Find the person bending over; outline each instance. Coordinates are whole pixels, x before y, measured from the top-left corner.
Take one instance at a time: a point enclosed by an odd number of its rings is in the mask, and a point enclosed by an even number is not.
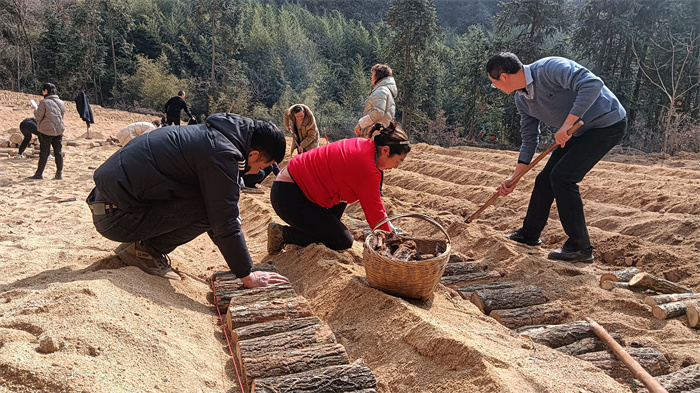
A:
[[[272,222],[268,226],[268,252],[272,254],[280,252],[285,244],[304,246],[314,243],[321,243],[334,250],[342,250],[352,247],[353,236],[341,221],[341,217],[348,203],[359,201],[370,227],[374,228],[379,221],[387,216],[380,194],[381,170],[397,168],[411,150],[407,134],[393,121],[386,127],[379,123],[374,126],[370,138],[355,138],[338,141],[296,156],[290,161],[287,167],[280,172],[272,186],[270,199],[276,214],[289,225],[287,226]],[[391,231],[391,224],[384,224],[381,229]]]
[[[136,266],[150,274],[177,280],[181,278],[172,269],[168,255],[177,247],[206,232],[217,246],[232,272],[249,288],[287,281],[286,277],[270,272],[251,272],[252,263],[242,230],[238,204],[240,193],[239,176],[246,173],[254,173],[284,158],[286,144],[283,134],[270,121],[256,121],[233,113],[217,113],[208,117],[205,124],[179,127],[164,127],[135,138],[105,161],[94,173],[95,187],[85,201],[90,205],[96,230],[106,238],[123,243],[114,250],[127,265]]]
[[[310,109],[306,105],[300,104],[294,104],[284,114],[284,125],[287,130],[293,134],[293,140],[290,155],[296,153],[300,154],[315,148],[319,147],[319,133],[314,116]]]
[[[36,119],[32,117],[24,119],[20,124],[19,128],[23,136],[23,141],[20,143],[18,153],[15,158],[24,158],[24,152],[31,141],[33,135],[39,136],[39,133],[37,129],[37,124]]]

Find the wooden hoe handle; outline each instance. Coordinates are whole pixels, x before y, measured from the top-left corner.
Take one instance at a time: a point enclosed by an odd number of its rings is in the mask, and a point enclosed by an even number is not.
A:
[[[517,183],[522,177],[526,173],[536,165],[540,161],[558,146],[558,143],[555,142],[550,146],[543,152],[532,161],[522,172],[515,177],[508,183],[508,187],[511,187]],[[481,208],[467,219],[466,222],[470,223],[479,215],[499,197],[499,192],[496,192]],[[571,135],[583,125],[583,121],[579,120],[572,127],[567,130],[567,134]]]

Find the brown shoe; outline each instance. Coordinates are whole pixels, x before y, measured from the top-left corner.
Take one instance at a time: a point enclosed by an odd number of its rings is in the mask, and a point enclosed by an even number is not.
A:
[[[268,254],[276,254],[280,252],[284,247],[285,243],[284,244],[283,230],[284,226],[273,222],[268,225],[267,231],[268,239],[267,248]]]
[[[154,257],[147,252],[144,247],[136,243],[123,243],[114,250],[124,263],[130,266],[135,266],[149,274],[158,276],[174,280],[181,280],[180,276],[171,269],[169,258],[166,254],[159,257]]]

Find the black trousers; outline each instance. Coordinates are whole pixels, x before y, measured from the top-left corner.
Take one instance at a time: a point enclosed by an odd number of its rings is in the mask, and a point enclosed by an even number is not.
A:
[[[56,167],[56,173],[62,172],[63,166],[62,143],[62,135],[53,136],[49,136],[39,132],[40,151],[38,165],[36,175],[42,175],[47,163],[51,148],[53,148]]]
[[[578,184],[584,177],[623,137],[627,127],[627,118],[609,127],[591,129],[578,137],[574,137],[567,141],[564,148],[558,147],[553,151],[551,156],[544,168],[537,176],[522,229],[523,235],[530,238],[538,238],[547,223],[553,201],[556,200],[560,221],[568,238],[564,246],[573,251],[592,249],[584,215],[583,205]]]
[[[167,116],[166,119],[166,123],[167,125],[171,125],[175,124],[176,125],[180,125],[181,120],[180,117],[171,117]]]
[[[93,215],[93,222],[98,232],[105,237],[111,240],[121,242],[133,242],[142,241],[147,251],[155,257],[172,252],[175,248],[192,240],[211,229],[211,225],[208,220],[204,201],[199,199],[168,201],[156,204],[149,208],[133,212],[126,212],[118,208],[107,212],[103,215]],[[88,205],[95,202],[112,202],[101,200],[98,190],[94,188],[87,200]]]
[[[20,126],[20,130],[23,135],[23,140],[19,146],[18,154],[23,154],[29,144],[31,140],[33,135],[35,135],[39,136],[40,132],[33,132],[27,129]]]
[[[284,243],[305,246],[315,243],[321,243],[332,250],[342,250],[350,248],[353,243],[353,236],[341,220],[342,215],[347,205],[343,202],[328,208],[322,207],[310,201],[296,183],[291,183],[276,181],[272,185],[270,197],[273,208],[278,216],[289,225],[283,228]]]

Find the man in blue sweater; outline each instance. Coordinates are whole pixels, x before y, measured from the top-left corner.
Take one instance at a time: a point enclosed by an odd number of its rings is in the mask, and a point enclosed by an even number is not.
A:
[[[621,140],[627,127],[626,112],[614,94],[604,85],[603,81],[587,69],[573,61],[558,57],[543,58],[529,65],[523,65],[514,53],[502,52],[488,59],[486,69],[493,86],[508,94],[515,92],[515,103],[520,115],[522,142],[518,159],[513,175],[504,181],[498,188],[500,195],[507,196],[516,186],[508,187],[508,183],[525,169],[534,156],[539,140],[540,122],[559,128],[554,136],[558,147],[553,151],[549,160],[537,177],[522,228],[505,237],[517,242],[533,246],[541,244],[539,237],[547,222],[552,203],[556,199],[561,224],[568,238],[562,247],[548,254],[550,259],[574,262],[593,263],[592,247],[588,233],[578,184],[597,162]],[[571,136],[566,133],[580,118],[585,124]]]

